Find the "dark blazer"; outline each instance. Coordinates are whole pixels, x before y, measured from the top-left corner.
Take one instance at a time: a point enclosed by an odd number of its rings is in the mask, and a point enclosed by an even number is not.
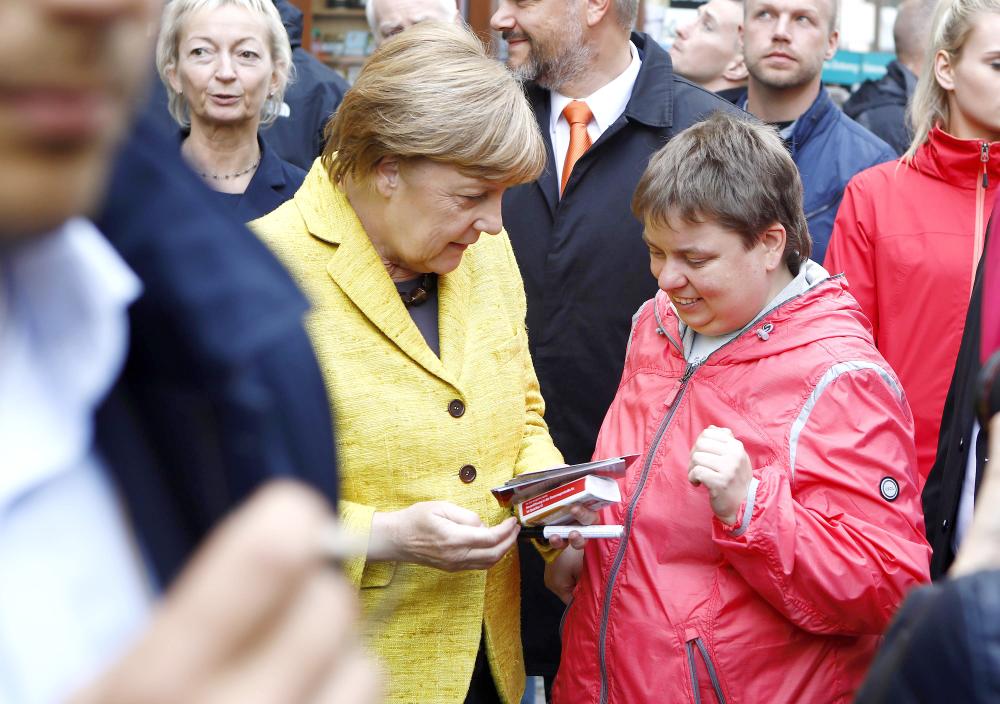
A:
[[[527,320],[530,349],[546,405],[546,418],[554,441],[570,464],[590,460],[600,425],[620,381],[632,314],[658,290],[650,271],[648,249],[641,238],[642,226],[629,209],[633,192],[650,156],[672,136],[718,109],[739,112],[732,104],[674,74],[668,53],[645,34],[631,35],[641,55],[642,65],[625,111],[577,162],[560,201],[549,128],[549,92],[532,84],[527,88],[548,151],[547,168],[538,181],[507,190],[503,202],[503,217],[523,278],[528,301]],[[559,642],[556,625],[563,605],[541,585],[542,560],[531,549],[522,551],[523,632],[528,673],[553,676],[559,660]]]
[[[984,704],[1000,701],[1000,570],[982,571],[919,588],[910,593],[900,608],[857,696],[856,704]]]
[[[246,223],[267,214],[292,197],[305,179],[306,172],[296,166],[281,159],[262,137],[258,136],[261,153],[261,160],[255,173],[236,209],[233,213],[240,222]]]
[[[293,477],[306,481],[334,501],[337,493],[332,421],[322,379],[301,320],[308,305],[283,269],[255,236],[216,207],[208,190],[182,162],[175,139],[158,131],[148,118],[138,124],[116,163],[105,209],[95,221],[143,283],[143,294],[130,310],[130,349],[124,372],[98,415],[98,445],[114,476],[149,562],[162,585],[170,581],[212,525],[263,482],[274,477]]]
[[[980,361],[981,321],[985,260],[984,256],[979,263],[966,317],[964,330],[951,383],[943,411],[936,458],[922,493],[922,498],[927,538],[932,548],[931,577],[936,580],[943,577],[954,561],[955,553],[953,547],[956,519],[970,451],[975,453],[977,470],[976,487],[977,494],[982,480],[984,464],[988,449],[985,432],[979,433],[975,447],[969,445],[970,436],[976,418],[975,405],[978,388],[977,382],[981,366]]]
[[[291,45],[295,79],[286,90],[284,101],[289,113],[280,115],[272,125],[262,129],[262,133],[280,158],[308,171],[316,158],[320,155],[325,142],[324,131],[326,123],[339,106],[349,85],[341,75],[323,63],[302,47],[303,13],[287,0],[273,0],[281,16]]]
[[[888,65],[886,74],[877,80],[866,80],[851,96],[843,107],[844,113],[884,140],[901,156],[912,142],[912,136],[906,120],[906,109],[917,85],[917,78],[909,69],[895,59]]]

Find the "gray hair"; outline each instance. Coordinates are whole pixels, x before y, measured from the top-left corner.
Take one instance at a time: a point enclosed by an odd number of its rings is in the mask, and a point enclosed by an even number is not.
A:
[[[740,235],[747,251],[756,245],[768,227],[777,222],[786,229],[784,261],[794,276],[811,253],[811,241],[803,209],[803,190],[797,168],[776,129],[755,119],[718,111],[708,118],[682,131],[653,155],[636,189],[632,204],[633,211],[646,227],[669,225],[672,221],[693,222],[714,221]]]
[[[613,5],[618,23],[624,30],[631,30],[635,24],[638,14],[639,0],[614,0]]]
[[[159,75],[166,88],[170,113],[181,126],[190,126],[190,116],[187,104],[183,96],[174,91],[167,77],[169,71],[176,68],[179,58],[179,42],[184,23],[189,15],[205,10],[211,10],[228,5],[233,5],[247,10],[261,17],[267,28],[271,60],[278,77],[278,84],[265,101],[261,113],[261,125],[268,125],[276,119],[283,103],[286,88],[293,79],[294,71],[290,42],[278,11],[271,0],[169,0],[164,9],[156,49],[156,64]]]
[[[375,3],[379,0],[365,0],[365,13],[366,19],[372,34],[377,40],[380,36],[377,24],[378,19],[376,16]],[[458,11],[456,3],[452,0],[430,0],[440,5],[445,14],[452,14],[457,15]],[[390,0],[381,0],[385,2]]]

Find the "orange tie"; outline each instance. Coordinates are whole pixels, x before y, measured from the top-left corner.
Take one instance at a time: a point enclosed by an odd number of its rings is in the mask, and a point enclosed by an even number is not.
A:
[[[593,116],[587,104],[583,101],[573,100],[564,109],[562,114],[569,124],[570,128],[570,138],[562,173],[560,192],[561,195],[568,181],[574,165],[592,144],[586,128]]]

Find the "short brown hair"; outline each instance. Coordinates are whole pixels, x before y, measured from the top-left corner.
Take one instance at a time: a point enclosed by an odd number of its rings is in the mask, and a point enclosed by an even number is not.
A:
[[[535,181],[545,165],[545,149],[537,123],[519,82],[506,67],[489,56],[480,40],[469,30],[451,23],[425,22],[413,26],[387,42],[372,54],[325,130],[326,142],[322,160],[333,181],[340,183],[346,176],[367,182],[380,159],[389,156],[405,159],[423,158],[453,166],[470,175],[510,185]]]
[[[669,225],[672,219],[690,222],[714,221],[741,235],[748,250],[757,244],[768,227],[777,222],[784,226],[786,233],[784,259],[791,274],[797,275],[801,266],[810,256],[811,242],[802,204],[803,192],[798,171],[776,129],[747,116],[743,117],[720,111],[681,132],[653,155],[637,187],[632,203],[633,212],[648,227]]]

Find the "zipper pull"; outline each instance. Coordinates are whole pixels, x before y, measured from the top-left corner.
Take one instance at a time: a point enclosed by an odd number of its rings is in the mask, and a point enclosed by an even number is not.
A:
[[[665,407],[670,408],[673,404],[682,389],[686,384],[699,366],[697,363],[688,363],[682,376],[672,386],[664,398],[663,403]]]
[[[983,164],[983,169],[982,184],[984,189],[988,188],[988,180],[987,165],[989,158],[989,145],[986,141],[981,144],[981,161]]]
[[[762,341],[767,341],[769,338],[769,334],[773,331],[774,327],[772,323],[769,322],[760,327],[756,332],[756,336]]]

